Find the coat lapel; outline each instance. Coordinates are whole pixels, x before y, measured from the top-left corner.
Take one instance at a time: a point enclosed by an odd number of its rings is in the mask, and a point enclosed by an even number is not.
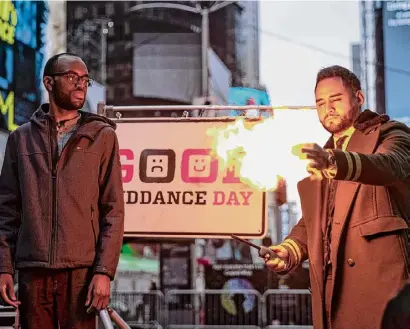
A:
[[[324,187],[325,183],[324,181],[313,181],[308,178],[306,178],[299,183],[299,192],[301,201],[302,211],[309,237],[308,242],[310,267],[314,272],[317,282],[316,282],[322,295],[323,295],[323,235],[322,231],[323,213],[325,209],[323,201],[325,197],[324,194],[326,190]]]

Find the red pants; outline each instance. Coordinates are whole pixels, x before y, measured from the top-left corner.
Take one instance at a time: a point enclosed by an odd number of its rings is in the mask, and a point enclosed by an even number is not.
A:
[[[77,269],[52,270],[44,269],[25,269],[19,271],[18,286],[18,298],[21,302],[20,307],[19,305],[21,329],[95,329],[95,313],[87,314],[87,308],[85,305],[88,287],[92,277],[92,270],[88,268]]]

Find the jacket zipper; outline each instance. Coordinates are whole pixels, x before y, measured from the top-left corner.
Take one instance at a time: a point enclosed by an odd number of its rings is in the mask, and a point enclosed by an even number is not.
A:
[[[56,190],[57,172],[55,166],[53,162],[52,175],[52,190],[53,196],[52,217],[52,231],[51,238],[50,259],[50,263],[54,265],[54,260],[55,252],[54,254],[56,236],[55,238],[56,232],[56,227],[57,219],[56,221],[57,213],[57,201]]]
[[[49,264],[54,264],[54,259],[55,251],[54,253],[55,243],[55,239],[56,217],[56,211],[57,207],[56,202],[57,202],[56,189],[57,174],[56,165],[55,146],[52,139],[52,128],[50,122],[48,122],[49,126],[49,140],[51,152],[50,151],[51,156],[52,172],[52,214],[51,231],[50,242]]]
[[[52,196],[53,194],[52,203],[52,222],[50,242],[50,254],[49,252],[50,259],[49,261],[50,265],[53,265],[55,261],[56,236],[57,226],[56,228],[57,220],[57,183],[58,163],[60,158],[64,151],[66,147],[74,138],[78,134],[76,132],[71,136],[64,146],[61,152],[61,155],[58,155],[58,145],[53,146],[52,135],[52,128],[49,122],[49,139],[51,151],[52,173]]]

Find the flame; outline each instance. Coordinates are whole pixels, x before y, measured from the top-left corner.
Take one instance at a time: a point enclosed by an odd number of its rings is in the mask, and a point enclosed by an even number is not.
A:
[[[298,121],[286,116],[282,116],[281,120],[276,119],[277,114],[273,117],[254,119],[250,120],[242,117],[238,118],[231,124],[223,128],[208,128],[207,135],[213,138],[212,152],[214,156],[218,158],[222,170],[235,170],[242,183],[259,190],[270,191],[276,190],[279,182],[282,178],[292,177],[300,180],[308,175],[306,168],[308,161],[301,151],[303,145],[310,136],[306,132],[306,125],[300,117]]]

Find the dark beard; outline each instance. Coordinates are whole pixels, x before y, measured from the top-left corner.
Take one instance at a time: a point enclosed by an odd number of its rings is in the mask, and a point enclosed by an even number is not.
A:
[[[325,129],[326,130],[333,135],[340,133],[347,130],[349,128],[353,125],[357,117],[360,112],[358,106],[356,105],[352,105],[352,110],[347,114],[342,117],[340,117],[340,123],[337,124],[325,125],[326,120],[328,116],[325,117],[322,123],[322,125]]]
[[[53,91],[54,93],[54,100],[57,106],[62,109],[69,111],[75,111],[81,109],[85,101],[85,99],[82,103],[81,106],[76,105],[71,102],[69,95],[65,95],[61,93],[60,93],[54,89]]]

